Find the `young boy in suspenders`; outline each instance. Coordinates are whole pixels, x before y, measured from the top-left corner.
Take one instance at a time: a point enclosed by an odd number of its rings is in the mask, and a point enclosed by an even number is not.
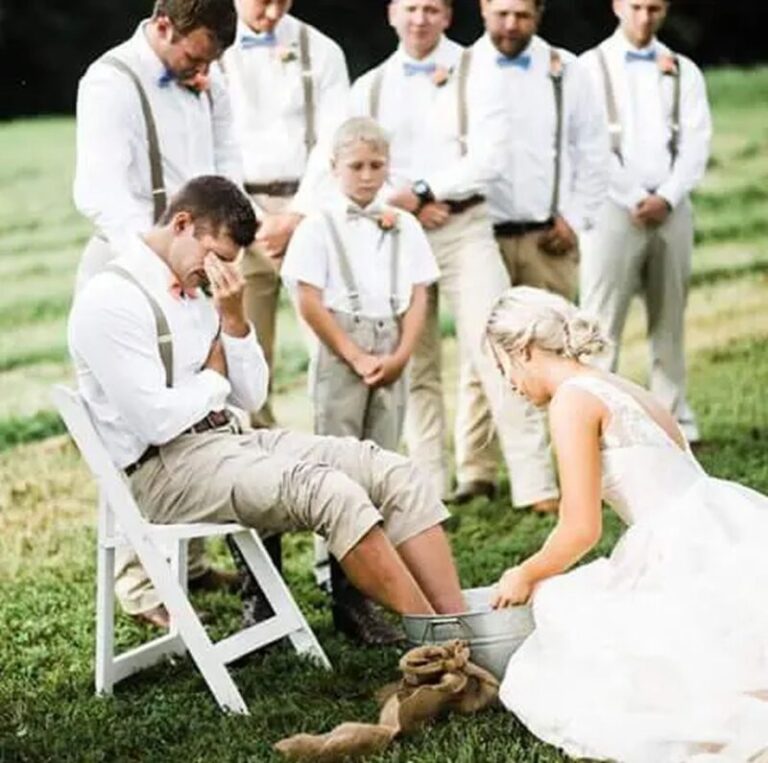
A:
[[[319,340],[310,369],[316,434],[366,438],[387,449],[398,448],[406,404],[405,370],[425,322],[428,287],[440,274],[423,230],[412,214],[381,205],[375,200],[387,177],[390,146],[383,130],[369,117],[348,119],[336,132],[331,161],[338,188],[325,208],[308,216],[298,227],[289,246],[281,273],[283,279],[296,293],[300,313]],[[335,599],[346,597],[349,585],[339,578],[339,568],[331,561],[332,592]],[[338,610],[334,605],[334,615],[338,629],[347,631]]]

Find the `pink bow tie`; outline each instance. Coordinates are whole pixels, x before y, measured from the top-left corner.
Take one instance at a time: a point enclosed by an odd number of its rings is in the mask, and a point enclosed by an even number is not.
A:
[[[196,299],[199,295],[197,287],[193,287],[185,288],[178,280],[173,279],[169,285],[169,292],[174,299],[179,300],[187,298],[192,299]]]

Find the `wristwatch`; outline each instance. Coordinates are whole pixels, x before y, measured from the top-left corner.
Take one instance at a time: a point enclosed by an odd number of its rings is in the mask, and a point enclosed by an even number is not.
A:
[[[424,180],[417,180],[411,185],[411,190],[418,199],[420,203],[414,213],[418,214],[425,205],[434,201],[435,201],[435,197],[428,183]]]

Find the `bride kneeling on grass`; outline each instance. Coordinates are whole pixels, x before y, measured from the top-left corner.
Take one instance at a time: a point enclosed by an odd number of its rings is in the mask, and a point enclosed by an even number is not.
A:
[[[557,457],[562,496],[556,526],[538,553],[505,572],[497,584],[494,606],[501,607],[532,601],[536,629],[510,661],[501,690],[501,700],[535,735],[574,756],[642,763],[754,760],[768,748],[768,499],[743,486],[709,477],[690,451],[672,416],[646,390],[617,376],[597,371],[581,361],[607,345],[596,324],[559,296],[519,286],[506,291],[495,306],[487,327],[488,343],[508,384],[535,405],[549,405],[551,434]],[[612,555],[567,572],[600,540],[602,499],[629,525]]]

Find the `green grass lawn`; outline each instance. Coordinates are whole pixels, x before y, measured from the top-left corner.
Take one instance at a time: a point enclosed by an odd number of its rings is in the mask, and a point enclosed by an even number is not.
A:
[[[373,691],[395,677],[396,649],[358,649],[333,632],[327,605],[310,580],[311,538],[305,533],[286,538],[286,577],[335,666],[330,676],[282,650],[251,658],[235,669],[235,677],[253,714],[247,718],[222,716],[188,659],[150,670],[118,686],[114,699],[93,697],[95,537],[95,489],[78,455],[65,437],[45,437],[62,431],[46,397],[50,383],[67,378],[65,324],[77,258],[90,231],[70,203],[74,130],[70,119],[45,119],[0,125],[0,276],[6,288],[0,294],[0,675],[0,761],[222,760],[278,761],[270,746],[283,736],[300,731],[321,732],[344,720],[374,721],[377,714]],[[698,242],[687,323],[691,398],[708,444],[700,458],[711,473],[768,491],[768,213],[768,68],[751,71],[719,70],[707,75],[717,123],[712,169],[697,196]],[[393,763],[480,763],[564,760],[558,752],[534,739],[508,714],[495,709],[475,718],[450,718],[372,760]],[[451,536],[465,585],[489,584],[505,568],[536,550],[555,520],[512,510],[504,498],[494,502],[477,501],[459,512]],[[283,424],[308,430],[311,416],[304,386],[305,353],[295,320],[286,305],[281,313],[276,410]],[[648,365],[642,311],[636,306],[625,336],[622,371],[641,380]],[[208,595],[196,601],[214,614],[216,636],[236,626],[239,614],[235,598]],[[118,617],[118,640],[123,647],[141,642],[150,632]],[[605,535],[595,554],[609,552],[622,529],[617,519],[606,512]],[[456,360],[453,339],[445,341],[447,396],[451,399]],[[218,544],[213,551],[226,563],[226,552]]]

